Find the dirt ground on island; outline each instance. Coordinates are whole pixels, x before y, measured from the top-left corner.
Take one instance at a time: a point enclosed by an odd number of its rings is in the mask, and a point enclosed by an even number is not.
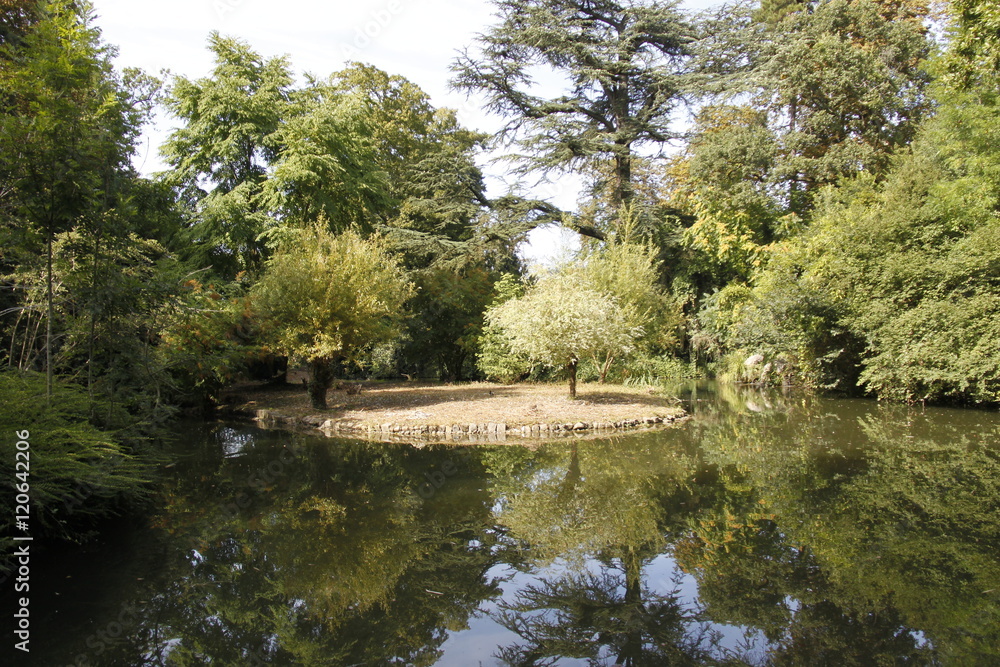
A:
[[[314,415],[334,420],[373,424],[427,425],[495,422],[513,426],[563,422],[611,422],[649,417],[679,416],[683,413],[675,399],[646,388],[580,383],[575,400],[568,397],[568,384],[544,384],[526,383],[507,385],[486,383],[366,382],[349,383],[362,386],[360,393],[350,393],[345,389],[332,389],[328,395],[328,411],[312,409],[301,377],[289,373],[289,384],[275,387],[244,387],[229,395],[227,402],[242,411],[273,410],[285,415],[301,418]]]

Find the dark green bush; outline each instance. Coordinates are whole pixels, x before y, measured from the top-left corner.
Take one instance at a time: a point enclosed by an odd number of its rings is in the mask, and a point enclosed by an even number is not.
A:
[[[120,513],[123,508],[144,497],[150,473],[148,459],[118,440],[115,433],[99,429],[92,422],[91,413],[106,415],[112,409],[94,404],[82,387],[56,381],[50,401],[46,400],[45,375],[34,373],[2,372],[0,376],[0,476],[4,507],[8,510],[0,520],[5,556],[13,545],[14,523],[15,498],[26,489],[30,500],[28,534],[34,537],[48,535],[73,540],[83,539],[96,520]],[[28,441],[28,471],[15,467],[18,440]]]

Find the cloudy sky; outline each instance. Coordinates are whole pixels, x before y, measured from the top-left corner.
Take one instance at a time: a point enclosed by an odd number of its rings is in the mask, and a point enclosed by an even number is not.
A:
[[[213,59],[206,47],[208,34],[213,30],[242,39],[264,57],[287,55],[297,76],[305,72],[323,77],[344,67],[347,61],[361,61],[410,79],[430,95],[434,106],[456,108],[460,120],[468,127],[493,132],[500,121],[481,112],[479,100],[449,90],[450,66],[457,53],[493,23],[494,8],[487,0],[361,0],[322,2],[315,0],[180,0],[154,2],[130,0],[93,0],[105,41],[119,48],[118,66],[139,67],[154,75],[163,70],[194,79],[210,74]],[[176,121],[162,117],[147,133],[135,165],[148,174],[164,168],[156,149]],[[567,209],[575,208],[579,183],[573,178],[564,178],[555,183],[540,185],[533,191]],[[531,255],[552,253],[568,239],[554,229],[533,236]],[[717,0],[688,0],[682,5],[694,11],[717,4]],[[495,176],[489,182],[491,195],[500,194],[506,186]],[[499,170],[487,168],[487,173],[500,174]]]

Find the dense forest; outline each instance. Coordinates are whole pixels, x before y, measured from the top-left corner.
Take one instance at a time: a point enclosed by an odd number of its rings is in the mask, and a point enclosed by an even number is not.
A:
[[[0,5],[0,415],[4,478],[13,479],[13,431],[32,430],[32,497],[48,532],[77,537],[95,519],[142,495],[159,430],[181,410],[209,407],[235,380],[277,378],[287,364],[308,366],[313,406],[324,408],[328,389],[339,377],[519,380],[561,379],[651,383],[693,374],[740,382],[832,389],[900,402],[1000,403],[1000,11],[990,0],[955,0],[939,7],[920,0],[768,0],[730,4],[699,16],[656,0],[496,0],[496,22],[453,61],[452,86],[482,100],[505,124],[495,137],[466,128],[411,81],[363,63],[335,63],[328,77],[296,77],[288,58],[265,58],[238,38],[210,34],[214,71],[198,80],[116,69],[88,2],[9,0]],[[576,211],[566,211],[521,189],[489,194],[483,182],[486,154],[502,154],[509,173],[531,180],[576,174],[588,184]],[[558,266],[530,272],[516,252],[528,231],[557,224],[580,233],[581,251]],[[169,169],[153,177],[141,176],[131,162],[144,126],[159,108],[170,114],[176,128],[160,149]],[[540,72],[560,75],[566,87],[553,93],[534,83]]]

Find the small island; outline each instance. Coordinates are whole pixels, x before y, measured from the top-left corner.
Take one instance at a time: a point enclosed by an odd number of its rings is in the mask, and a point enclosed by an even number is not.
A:
[[[263,426],[317,429],[332,437],[356,437],[385,441],[395,440],[468,443],[549,439],[564,437],[601,437],[617,431],[670,425],[686,418],[685,412],[676,399],[649,388],[593,383],[580,385],[576,400],[568,397],[563,384],[531,383],[507,385],[479,382],[458,384],[420,381],[342,383],[329,392],[327,411],[312,409],[309,394],[291,373],[284,386],[251,386],[231,395],[226,410],[254,418]]]

